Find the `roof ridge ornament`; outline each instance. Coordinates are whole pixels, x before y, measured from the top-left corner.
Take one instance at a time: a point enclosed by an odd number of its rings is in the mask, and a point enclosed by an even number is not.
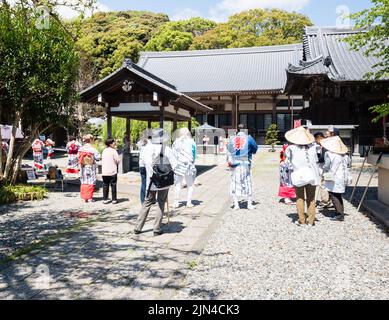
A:
[[[333,63],[332,60],[330,56],[327,56],[324,60],[323,64],[328,68]]]
[[[125,80],[122,87],[123,91],[127,92],[127,93],[131,91],[133,87],[134,83],[133,81]]]
[[[131,69],[133,67],[133,63],[131,59],[129,58],[125,58],[123,64],[123,68],[126,68]]]

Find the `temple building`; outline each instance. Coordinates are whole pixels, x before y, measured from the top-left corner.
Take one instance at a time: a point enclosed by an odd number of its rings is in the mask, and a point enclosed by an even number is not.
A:
[[[309,108],[304,109],[302,115],[303,119],[310,119],[312,123],[324,127],[331,124],[336,125],[343,130],[343,137],[355,155],[363,153],[363,146],[370,146],[379,144],[382,139],[386,134],[386,121],[376,123],[372,122],[374,115],[370,109],[372,106],[384,103],[388,101],[389,78],[383,78],[376,80],[370,80],[365,76],[369,73],[373,73],[380,69],[374,66],[381,62],[378,58],[364,55],[365,49],[357,51],[351,50],[345,39],[358,32],[365,32],[361,30],[357,31],[345,28],[334,28],[306,27],[304,36],[302,58],[298,64],[290,63],[287,69],[287,80],[284,93],[290,95],[302,95],[304,100],[309,104]]]
[[[174,84],[179,91],[214,109],[207,114],[199,112],[194,115],[200,124],[207,123],[212,126],[224,129],[237,129],[239,124],[246,124],[250,133],[255,138],[259,144],[263,144],[266,132],[270,124],[277,123],[281,131],[281,136],[292,127],[294,120],[301,118],[301,114],[304,106],[302,98],[300,94],[287,96],[283,94],[286,81],[285,69],[289,63],[298,63],[302,56],[302,44],[294,44],[290,45],[231,49],[172,52],[145,52],[141,54],[138,66],[166,81]]]
[[[259,144],[264,144],[266,131],[271,123],[277,124],[280,130],[280,139],[284,142],[284,133],[293,127],[296,120],[300,120],[309,126],[312,131],[325,131],[330,124],[339,127],[343,139],[355,155],[361,154],[365,146],[377,144],[386,134],[386,124],[371,122],[374,117],[369,107],[388,101],[389,78],[370,80],[366,78],[366,74],[377,71],[376,64],[380,62],[377,58],[365,56],[363,49],[354,52],[344,40],[357,32],[346,28],[336,28],[306,27],[302,44],[230,49],[170,52],[144,52],[136,65],[127,59],[120,69],[81,93],[81,100],[90,103],[101,103],[106,106],[109,133],[113,116],[124,117],[128,119],[128,133],[131,119],[158,121],[163,125],[164,120],[173,121],[173,128],[177,128],[177,121],[188,121],[188,127],[193,116],[201,125],[205,124],[222,129],[237,129],[239,124],[247,125],[249,132]]]

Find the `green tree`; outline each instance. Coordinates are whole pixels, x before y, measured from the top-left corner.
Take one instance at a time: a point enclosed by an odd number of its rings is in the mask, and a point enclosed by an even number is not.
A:
[[[121,147],[123,146],[123,140],[126,133],[126,120],[123,118],[113,117],[112,122],[112,132],[111,137],[115,139],[118,143],[118,146]],[[137,120],[131,120],[131,143],[134,144],[140,139],[141,135],[148,127],[148,122]],[[104,142],[108,137],[107,125],[105,124],[102,130],[102,138]],[[152,122],[152,128],[158,128],[160,124],[156,122]]]
[[[118,143],[119,147],[123,147],[123,140],[126,133],[126,120],[123,118],[114,117],[112,121],[112,136]],[[141,137],[143,132],[148,128],[148,122],[144,121],[136,120],[131,120],[131,144],[136,144]],[[106,124],[102,126],[102,140],[105,141],[108,137],[107,126]],[[164,129],[171,134],[173,126],[172,122],[165,122]],[[177,127],[178,129],[183,128],[188,126],[187,122],[178,122]],[[192,127],[193,129],[199,126],[199,124],[195,118],[192,118]],[[159,122],[151,122],[151,128],[154,129],[159,128]]]
[[[7,2],[2,1],[0,7],[0,110],[6,113],[9,120],[14,126],[5,168],[1,168],[0,177],[1,182],[14,182],[23,158],[35,138],[42,132],[52,126],[66,123],[73,111],[72,106],[76,96],[74,84],[77,78],[79,58],[73,41],[59,19],[50,19],[49,28],[37,28],[37,20],[40,16],[33,7],[24,5],[9,6]],[[25,137],[21,144],[16,148],[15,143],[16,129],[21,121]]]
[[[370,8],[351,15],[351,18],[355,20],[355,28],[358,29],[362,28],[366,30],[366,32],[357,33],[346,40],[353,50],[359,50],[363,49],[366,56],[372,56],[378,58],[380,62],[373,66],[376,71],[366,74],[366,79],[380,80],[381,79],[389,79],[389,47],[388,43],[389,35],[389,0],[372,0],[373,6]],[[371,109],[378,116],[373,120],[378,122],[381,118],[389,115],[389,103],[385,103],[380,105],[376,106]]]
[[[122,63],[125,57],[131,58],[135,63],[139,58],[139,54],[152,37],[158,32],[160,27],[169,21],[167,15],[141,11],[120,11],[118,12],[99,12],[87,19],[80,18],[75,20],[70,23],[70,27],[77,36],[77,45],[80,51],[85,52],[94,66],[99,78],[101,78],[115,71]]]
[[[145,49],[149,51],[167,51],[188,50],[192,44],[195,37],[201,36],[203,34],[207,31],[212,29],[216,26],[216,22],[201,18],[190,18],[192,19],[169,22],[162,26],[161,28],[147,44]]]
[[[215,49],[259,46],[288,44],[300,42],[305,28],[303,27],[313,25],[309,18],[301,14],[275,9],[269,10],[257,9],[253,9],[236,14],[231,16],[227,23],[221,23],[215,28],[195,38],[190,49]]]
[[[279,134],[279,130],[276,124],[272,124],[268,129],[265,139],[265,144],[270,145],[271,145],[271,150],[270,148],[269,152],[275,152],[275,145],[280,143],[280,141],[278,139]]]

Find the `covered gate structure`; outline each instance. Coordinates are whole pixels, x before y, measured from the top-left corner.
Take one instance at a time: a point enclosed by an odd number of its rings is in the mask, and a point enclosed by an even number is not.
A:
[[[81,101],[87,103],[95,105],[101,104],[105,107],[107,116],[107,127],[108,135],[112,136],[112,117],[120,117],[126,119],[126,134],[131,138],[131,119],[147,121],[150,129],[152,122],[159,122],[160,127],[164,128],[165,121],[170,121],[173,123],[172,130],[176,131],[178,121],[188,121],[188,129],[192,130],[191,125],[192,118],[199,114],[206,114],[212,111],[211,108],[178,91],[175,86],[154,75],[133,63],[130,59],[125,59],[123,66],[103,79],[84,90],[80,94]],[[130,166],[124,164],[124,172],[128,171]]]

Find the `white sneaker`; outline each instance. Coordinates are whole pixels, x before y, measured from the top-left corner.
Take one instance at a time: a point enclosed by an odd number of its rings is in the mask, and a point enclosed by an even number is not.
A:
[[[338,214],[340,215],[336,215],[336,216],[331,218],[330,220],[333,221],[344,221],[344,215]]]
[[[297,226],[301,226],[299,227],[305,226],[305,224],[301,224],[298,220],[293,223],[296,224]]]
[[[256,208],[256,206],[255,206],[251,204],[252,205],[248,205],[247,209],[250,210],[255,210]]]
[[[193,208],[194,206],[192,202],[188,202],[187,204],[187,208]]]
[[[180,205],[178,201],[175,201],[173,207],[174,208],[176,209],[180,207]]]
[[[240,210],[240,208],[239,204],[234,204],[233,206],[233,210]]]
[[[284,200],[285,204],[289,205],[293,203],[293,201],[289,198],[285,198]]]

